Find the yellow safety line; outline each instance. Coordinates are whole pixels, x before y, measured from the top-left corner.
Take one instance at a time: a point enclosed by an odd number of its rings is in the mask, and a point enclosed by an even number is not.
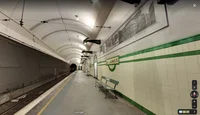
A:
[[[69,81],[71,78],[71,77],[67,79],[67,80],[63,85],[56,93],[46,104],[37,114],[37,115],[41,115],[41,114],[46,108],[53,100],[64,87]]]

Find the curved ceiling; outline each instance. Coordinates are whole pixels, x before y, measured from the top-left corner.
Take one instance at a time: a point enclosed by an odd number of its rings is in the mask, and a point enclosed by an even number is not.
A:
[[[74,30],[62,29],[64,30],[57,30],[49,33],[42,37],[41,40],[43,40],[49,36],[53,34],[57,34],[55,33],[59,34],[61,32],[66,32],[66,33],[70,32],[74,32],[76,34],[77,32],[77,35],[80,34],[86,38],[86,37],[90,37],[89,36],[81,32]]]
[[[62,56],[67,57],[74,55],[78,56],[79,57],[83,56],[82,55],[82,53],[76,52],[69,52],[65,55]]]
[[[63,57],[67,60],[69,60],[73,58],[77,58],[81,59],[81,55],[77,54],[70,54],[70,55]]]
[[[71,50],[67,50],[63,51],[61,55],[67,55],[71,53],[77,53],[81,55],[82,55],[82,51],[81,50],[73,49]]]
[[[23,16],[23,21],[24,27],[29,29],[29,31],[42,40],[42,41],[67,60],[70,60],[76,58],[80,59],[82,49],[83,50],[87,50],[92,46],[88,45],[83,45],[83,40],[88,37],[95,39],[101,29],[95,27],[97,26],[102,26],[106,20],[113,7],[115,4],[116,0],[97,0],[98,2],[93,3],[92,0],[43,0],[37,1],[29,0],[25,0],[25,4]],[[13,0],[8,2],[7,0],[0,0],[0,8],[7,13],[10,17],[14,19],[18,22],[20,21],[22,16],[23,0]],[[6,22],[7,26],[11,26],[14,28],[19,28],[14,26],[11,22]],[[3,20],[5,17],[0,16]]]
[[[42,24],[49,23],[54,23],[54,21],[62,20],[71,21],[77,23],[78,23],[77,25],[78,27],[78,25],[80,26],[83,25],[81,26],[84,26],[90,29],[92,29],[92,27],[91,27],[88,25],[87,25],[80,21],[74,19],[66,18],[52,18],[54,19],[50,19],[44,20],[42,21],[46,23],[42,23],[40,22],[36,24],[32,27],[31,26],[30,30],[33,30],[38,27],[42,25]],[[79,24],[81,24],[81,25],[80,25]]]
[[[86,50],[79,47],[64,47],[66,48],[62,48],[62,50],[58,50],[59,53],[61,54],[63,51],[68,50],[74,50],[72,49],[81,50],[79,51]]]
[[[78,58],[72,58],[68,60],[70,64],[74,63],[75,64],[80,64],[81,60]]]
[[[59,54],[60,53],[65,50],[68,49],[73,48],[74,49],[75,48],[81,50],[86,50],[87,49],[86,46],[82,45],[84,44],[78,43],[67,43],[63,44],[56,48],[56,50]]]

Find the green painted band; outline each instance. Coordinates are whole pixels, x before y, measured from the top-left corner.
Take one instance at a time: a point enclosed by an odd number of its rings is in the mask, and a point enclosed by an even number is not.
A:
[[[137,55],[145,53],[154,51],[167,48],[175,46],[184,44],[200,40],[200,34],[193,36],[179,40],[164,44],[150,48],[149,48],[139,51],[134,52],[120,56],[120,58],[124,58]]]
[[[142,61],[153,60],[161,59],[168,58],[181,57],[185,56],[200,55],[200,50],[194,50],[196,51],[192,51],[179,53],[166,55],[157,56],[145,58],[138,59],[132,60],[122,61],[119,63],[123,63],[136,62]]]
[[[172,58],[178,57],[189,56],[196,55],[200,55],[200,50],[194,50],[196,51],[191,51],[179,53],[166,55],[156,56],[152,57],[144,58],[137,59],[124,61],[120,61],[120,64],[124,63],[137,62],[142,61],[155,60],[159,59]],[[105,65],[107,64],[103,64],[101,66]]]
[[[131,99],[120,92],[116,90],[114,92],[119,96],[123,98],[131,104],[133,105],[148,115],[156,115],[156,114],[147,109],[141,105]]]
[[[108,66],[111,65],[119,65],[120,62],[116,64],[104,64]]]

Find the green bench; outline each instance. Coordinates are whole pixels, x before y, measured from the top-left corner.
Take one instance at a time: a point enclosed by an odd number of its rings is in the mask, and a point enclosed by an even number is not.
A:
[[[99,87],[99,91],[101,91],[102,88],[105,89],[106,94],[105,99],[107,98],[109,91],[113,91],[116,99],[117,99],[115,91],[114,91],[116,87],[119,83],[119,82],[113,79],[103,76],[102,75],[101,79],[96,81],[95,86],[96,87],[98,83]],[[107,84],[108,82],[112,84],[114,85],[112,86],[111,86]],[[106,82],[103,82],[104,81]]]

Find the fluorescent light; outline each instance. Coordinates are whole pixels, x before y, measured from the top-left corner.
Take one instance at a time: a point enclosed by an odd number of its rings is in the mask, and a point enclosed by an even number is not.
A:
[[[78,15],[75,15],[77,21],[78,19],[79,21],[79,19]]]

